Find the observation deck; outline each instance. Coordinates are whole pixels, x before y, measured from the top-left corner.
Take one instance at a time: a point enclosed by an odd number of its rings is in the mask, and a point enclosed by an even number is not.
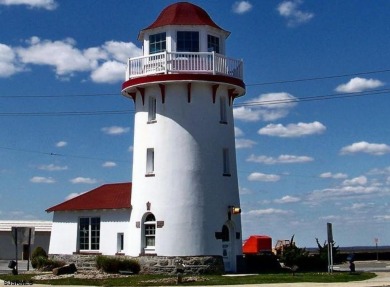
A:
[[[243,61],[235,59],[228,58],[221,54],[214,52],[169,52],[165,51],[159,53],[143,56],[131,58],[128,61],[128,65],[126,73],[126,81],[140,77],[162,74],[204,74],[225,76],[234,78],[243,81]]]

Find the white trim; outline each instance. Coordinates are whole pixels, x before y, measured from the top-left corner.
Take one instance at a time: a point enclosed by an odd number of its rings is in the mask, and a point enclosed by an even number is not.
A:
[[[52,221],[21,221],[5,220],[1,220],[0,223],[0,231],[11,231],[12,227],[35,227],[35,231],[38,232],[51,232],[52,226]]]

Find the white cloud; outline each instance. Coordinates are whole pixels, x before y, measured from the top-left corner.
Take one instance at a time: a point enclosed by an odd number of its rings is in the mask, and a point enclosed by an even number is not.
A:
[[[377,215],[379,216],[374,216],[374,220],[375,219],[379,221],[390,221],[390,215]]]
[[[354,211],[363,209],[369,207],[371,208],[373,205],[374,204],[360,203],[353,203],[353,204],[347,207],[342,208],[343,210],[347,210]]]
[[[236,149],[248,148],[252,148],[253,146],[257,144],[255,141],[248,139],[236,139],[235,142]]]
[[[326,172],[319,175],[321,176],[319,177],[323,178],[327,178],[340,179],[344,179],[348,177],[348,175],[343,173],[338,173],[334,174],[330,172]]]
[[[251,194],[252,192],[251,190],[245,187],[239,187],[239,194],[242,195]]]
[[[69,200],[76,197],[80,195],[79,193],[71,193],[65,197],[65,200]]]
[[[343,198],[352,198],[364,196],[368,195],[372,196],[374,194],[378,194],[385,191],[379,187],[373,186],[367,186],[357,185],[355,186],[349,185],[347,186],[343,186],[331,188],[328,188],[320,190],[316,190],[309,194],[307,198],[308,200],[313,202],[317,202],[325,200],[340,200]]]
[[[112,135],[120,135],[126,133],[127,133],[131,130],[130,129],[129,127],[111,126],[112,127],[104,127],[101,129],[105,134]]]
[[[4,77],[5,78],[13,75],[14,74],[23,70],[20,65],[17,64],[16,59],[16,55],[12,48],[6,45],[0,43],[0,78]]]
[[[261,135],[264,135],[282,137],[299,137],[316,134],[321,134],[325,132],[326,128],[321,122],[315,121],[316,122],[308,123],[289,124],[286,126],[279,124],[270,124],[263,128],[262,128],[257,132]]]
[[[239,128],[238,127],[234,127],[234,129],[235,137],[239,137],[244,135],[243,131]]]
[[[346,186],[355,185],[363,185],[367,184],[367,178],[364,176],[361,176],[351,179],[343,181],[342,185]]]
[[[126,69],[126,65],[122,63],[115,61],[107,61],[100,66],[94,70],[93,70],[91,74],[91,78],[93,82],[100,83],[113,83],[117,82],[119,78],[124,78],[125,73]]]
[[[38,169],[48,171],[60,171],[67,170],[68,168],[68,166],[60,166],[52,164],[48,164],[50,165],[44,165],[38,166]]]
[[[383,155],[389,153],[390,153],[390,146],[386,144],[370,143],[369,143],[365,141],[361,141],[361,142],[354,143],[348,146],[343,147],[340,152],[343,155],[348,154],[361,153],[365,153],[373,155]]]
[[[265,156],[264,155],[258,156],[253,155],[255,154],[251,154],[247,159],[246,161],[267,164],[271,165],[274,164],[280,164],[297,163],[301,163],[310,162],[314,160],[312,157],[306,156],[286,155],[281,155],[277,158]]]
[[[288,214],[292,212],[280,209],[269,208],[267,209],[251,210],[245,213],[245,214],[250,215],[256,216],[265,215],[282,214]]]
[[[288,196],[285,196],[279,199],[275,199],[274,202],[277,203],[283,204],[286,203],[292,203],[299,202],[301,199],[300,198],[287,195]]]
[[[97,183],[97,180],[92,178],[81,177],[77,177],[70,180],[70,182],[74,184],[93,184]]]
[[[68,143],[65,141],[60,141],[56,143],[56,147],[63,147],[67,146]]]
[[[280,180],[280,176],[279,175],[271,174],[266,174],[257,172],[253,172],[248,176],[248,180],[251,181],[271,182],[276,182]]]
[[[46,65],[54,67],[57,75],[61,76],[66,75],[70,75],[74,72],[88,71],[91,70],[91,62],[84,56],[82,52],[74,47],[75,43],[73,39],[69,38],[62,41],[58,41],[42,40],[37,37],[32,37],[28,43],[30,46],[26,48],[18,48],[17,51],[22,63],[27,64]]]
[[[283,92],[278,93],[272,93],[262,94],[258,97],[244,103],[243,106],[239,107],[233,109],[234,119],[250,122],[257,121],[271,121],[286,117],[289,113],[292,108],[296,106],[298,99],[290,94]]]
[[[109,168],[116,167],[117,165],[116,163],[111,161],[108,161],[104,163],[103,162],[102,167]]]
[[[53,179],[54,178],[48,177],[35,176],[30,179],[30,182],[35,183],[42,183],[51,184],[57,182]]]
[[[287,25],[290,27],[295,27],[301,24],[303,24],[309,22],[314,16],[314,14],[310,12],[304,12],[299,9],[299,6],[304,2],[301,0],[292,0],[290,1],[284,1],[279,4],[277,8],[278,13],[279,12],[280,16],[284,17],[287,21]]]
[[[243,14],[250,11],[252,8],[252,4],[248,1],[236,1],[233,5],[232,9],[234,13],[241,14]]]
[[[357,77],[351,79],[348,83],[339,85],[335,90],[338,92],[349,93],[361,92],[370,89],[372,89],[380,87],[384,85],[384,83],[378,80],[372,79],[368,79]]]
[[[53,10],[57,8],[58,4],[53,0],[0,0],[0,5],[25,5],[29,7],[30,8],[42,8],[48,10]]]
[[[114,83],[123,80],[125,73],[128,58],[138,56],[142,54],[142,50],[137,47],[131,42],[124,42],[108,41],[98,47],[91,47],[83,50],[76,47],[76,42],[73,38],[68,38],[61,40],[44,40],[35,36],[27,40],[24,47],[9,47],[0,43],[0,77],[8,77],[20,71],[29,65],[40,65],[53,67],[57,77],[62,80],[68,80],[77,73],[90,73],[90,78],[93,82],[100,83]]]

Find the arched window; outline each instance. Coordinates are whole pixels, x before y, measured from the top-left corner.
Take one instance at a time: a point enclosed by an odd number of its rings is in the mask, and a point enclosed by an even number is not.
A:
[[[229,232],[229,228],[225,225],[223,225],[222,230],[222,241],[225,242],[229,242],[230,240]]]
[[[155,250],[155,242],[156,224],[156,220],[154,215],[150,213],[146,217],[144,221],[144,245],[145,251],[146,253]]]

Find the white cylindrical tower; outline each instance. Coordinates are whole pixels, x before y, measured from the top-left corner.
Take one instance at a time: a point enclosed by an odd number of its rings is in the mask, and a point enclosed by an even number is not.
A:
[[[243,80],[243,64],[241,60],[230,59],[225,56],[225,41],[230,33],[217,26],[202,8],[186,2],[179,2],[164,9],[155,22],[140,32],[139,38],[143,43],[144,56],[130,59],[126,79],[122,86],[122,95],[133,98],[135,105],[133,160],[132,208],[130,224],[130,237],[125,245],[126,254],[134,256],[149,254],[161,256],[190,256],[223,255],[226,271],[236,271],[236,257],[242,254],[240,207],[236,162],[233,113],[232,108],[233,100],[246,92]]]

